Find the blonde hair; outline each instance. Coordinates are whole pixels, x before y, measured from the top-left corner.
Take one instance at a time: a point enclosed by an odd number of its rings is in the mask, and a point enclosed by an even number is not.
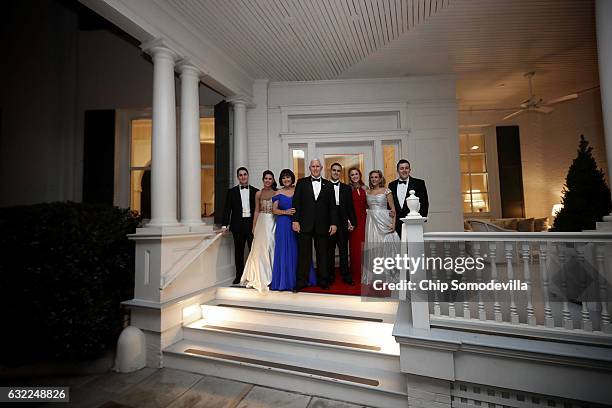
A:
[[[371,182],[371,178],[372,174],[376,173],[379,175],[380,179],[380,181],[378,185],[378,188],[385,187],[386,183],[385,179],[381,170],[373,170],[369,172],[368,179],[368,184],[370,189],[373,189],[374,187]]]

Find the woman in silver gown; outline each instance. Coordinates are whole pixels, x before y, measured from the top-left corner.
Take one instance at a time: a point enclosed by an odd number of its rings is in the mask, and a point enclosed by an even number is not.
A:
[[[395,232],[395,219],[396,213],[393,199],[391,191],[385,187],[385,180],[380,170],[372,170],[369,174],[369,189],[366,194],[367,206],[364,258],[364,272],[362,276],[362,284],[369,285],[375,280],[379,279],[383,281],[396,281],[398,274],[397,269],[389,270],[385,270],[383,274],[378,275],[373,273],[373,266],[374,258],[382,257],[386,258],[389,257],[394,258],[399,253],[400,247],[400,239]]]

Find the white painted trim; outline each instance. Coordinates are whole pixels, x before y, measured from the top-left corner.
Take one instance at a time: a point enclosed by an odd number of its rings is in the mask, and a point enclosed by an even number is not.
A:
[[[595,231],[575,232],[513,232],[433,232],[424,234],[424,241],[483,241],[487,242],[496,241],[504,241],[515,242],[519,241],[538,242],[544,241],[555,242],[593,242],[612,243],[612,232],[607,232],[603,231],[599,232]]]
[[[393,140],[397,140],[409,136],[411,130],[405,129],[391,129],[393,130],[381,131],[349,131],[327,132],[317,132],[297,133],[281,132],[279,135],[281,139],[289,141],[294,140],[308,140],[312,139],[317,141],[329,139],[336,141],[340,138],[352,141],[370,141],[377,138],[382,141]]]
[[[422,82],[446,80],[456,80],[456,75],[450,74],[445,75],[431,75],[421,76],[399,77],[375,78],[338,79],[328,80],[300,81],[278,81],[270,83],[270,87],[303,86],[306,85],[322,85],[345,84],[368,84],[391,83],[406,84]]]

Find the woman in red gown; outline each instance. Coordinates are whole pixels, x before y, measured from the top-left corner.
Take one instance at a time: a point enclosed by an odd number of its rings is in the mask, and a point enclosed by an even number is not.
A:
[[[366,188],[362,180],[362,176],[361,171],[354,167],[349,170],[349,184],[352,188],[352,194],[356,217],[357,225],[352,228],[349,239],[350,263],[350,269],[352,278],[354,282],[361,282],[362,264],[362,252],[365,236],[366,210],[367,209],[366,194]]]

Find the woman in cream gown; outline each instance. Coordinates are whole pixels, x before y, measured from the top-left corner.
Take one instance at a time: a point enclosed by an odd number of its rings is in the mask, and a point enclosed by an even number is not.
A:
[[[255,198],[256,202],[255,213],[253,223],[253,233],[254,237],[249,255],[245,264],[244,272],[242,277],[240,283],[248,288],[254,288],[261,293],[269,291],[269,285],[272,280],[272,273],[275,248],[275,219],[272,212],[273,208],[272,198],[276,193],[276,183],[274,179],[274,175],[269,169],[263,172],[263,189],[257,192]]]
[[[396,281],[398,276],[398,270],[385,270],[384,274],[377,275],[372,272],[373,259],[379,257],[388,257],[395,258],[400,249],[400,239],[395,231],[395,213],[394,203],[391,191],[385,187],[385,181],[381,170],[372,170],[369,174],[369,189],[366,194],[367,206],[364,257],[364,272],[362,276],[362,284],[367,285],[372,284],[373,280],[379,279],[383,281]]]

